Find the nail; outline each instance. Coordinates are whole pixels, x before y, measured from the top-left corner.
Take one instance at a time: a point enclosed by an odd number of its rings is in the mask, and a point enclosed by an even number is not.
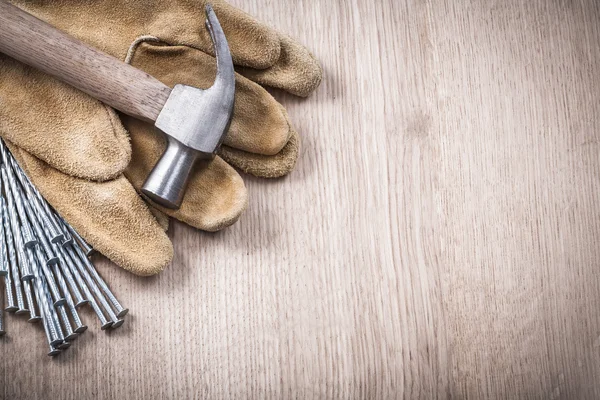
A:
[[[75,307],[79,307],[89,303],[89,300],[84,298],[79,288],[76,283],[71,270],[75,270],[75,266],[68,266],[65,269],[64,265],[73,262],[66,255],[61,247],[58,244],[57,247],[60,252],[60,261],[62,262],[63,268],[60,269],[65,278],[67,282],[71,292],[74,298]]]
[[[2,215],[2,224],[4,228],[6,242],[6,246],[9,258],[8,267],[9,265],[9,272],[6,278],[6,285],[8,304],[6,311],[11,312],[15,312],[24,308],[22,300],[22,293],[21,296],[21,301],[19,302],[20,283],[17,285],[20,280],[18,272],[16,257],[12,235],[7,214],[6,203],[4,198],[0,195],[0,211]],[[17,303],[14,299],[16,295]],[[19,290],[17,290],[17,286],[19,286]]]
[[[51,348],[63,343],[52,320],[51,311],[49,306],[47,292],[46,292],[42,276],[37,265],[33,265],[33,272],[35,276],[34,282],[35,284],[35,296],[40,309],[47,338]]]
[[[33,262],[37,261],[40,265],[45,276],[49,287],[55,302],[54,305],[59,306],[65,304],[65,298],[60,293],[56,284],[55,277],[49,267],[59,261],[58,258],[54,256],[50,247],[49,243],[46,242],[43,230],[40,226],[36,215],[28,204],[24,205],[23,209],[40,239],[40,246],[36,246],[32,249],[27,249],[29,259]]]
[[[62,222],[64,223],[68,230],[71,234],[77,241],[80,246],[83,250],[85,256],[90,256],[94,251],[93,247],[88,244],[79,234],[73,227],[66,223],[63,218]]]
[[[32,281],[24,281],[23,284],[27,301],[29,311],[30,315],[28,322],[33,323],[38,322],[41,318],[41,316],[37,314],[36,306],[33,297]]]
[[[73,302],[70,294],[67,288],[67,285],[60,271],[60,269],[56,264],[54,267],[55,276],[59,279],[57,279],[61,290],[65,294],[66,304],[59,307],[59,311],[65,328],[66,333],[65,340],[70,341],[74,340],[78,335],[73,329],[66,311],[67,306],[73,315],[74,307]],[[77,325],[77,322],[75,316],[76,312],[75,310],[74,320]]]
[[[87,326],[83,324],[73,302],[73,301],[68,295],[67,300],[67,306],[71,314],[71,316],[75,325],[74,332],[78,334],[83,334],[88,328]]]
[[[3,313],[1,309],[0,311],[0,336],[4,336],[6,333],[5,328],[4,330]]]
[[[83,302],[78,302],[77,305],[78,307],[84,304],[93,300],[93,298],[86,284],[83,279],[79,273],[70,256],[63,250],[61,253],[62,258],[60,259],[63,260],[64,258],[63,269],[66,265],[67,268],[63,271],[68,271],[72,277],[74,277],[75,281],[77,285],[83,292]],[[60,245],[56,244],[56,248],[60,248]]]
[[[57,343],[55,342],[51,336],[51,334],[48,322],[44,317],[43,321],[44,329],[49,346],[50,350],[48,354],[48,356],[54,357],[55,356],[61,353],[61,351],[55,347],[63,342]]]
[[[37,264],[41,269],[45,278],[45,282],[48,287],[54,301],[54,306],[56,307],[64,305],[66,301],[64,297],[61,294],[56,283],[55,278],[52,272],[47,265],[41,252],[38,246],[33,249],[28,249],[28,255],[30,258],[31,262],[35,262],[37,259]]]
[[[55,340],[61,343],[64,341],[64,335],[59,319],[56,309],[51,305],[52,302],[48,288],[48,287],[45,283],[42,277],[43,284],[44,294],[45,295],[48,308],[48,316],[49,314],[48,323],[54,327],[54,332],[56,336]],[[59,346],[56,343],[55,346]]]
[[[72,274],[75,278],[84,295],[89,302],[93,310],[96,314],[101,323],[101,329],[105,330],[111,327],[115,323],[108,320],[98,305],[86,283],[84,282],[73,261],[69,253],[65,253],[65,260],[67,260],[66,264]]]
[[[23,274],[22,279],[27,280],[33,279],[31,268],[28,264],[24,255],[24,251],[25,247],[23,239],[27,239],[25,235],[30,235],[24,224],[19,225],[17,217],[17,212],[15,206],[15,201],[12,190],[8,190],[6,183],[8,179],[5,165],[1,165],[0,170],[1,177],[5,188],[7,207],[7,213],[5,214],[9,223],[9,229],[11,230],[15,248],[18,256],[18,263],[21,273]],[[20,215],[24,215],[24,212],[19,212]]]
[[[6,276],[5,277],[5,287],[6,291],[7,305],[5,309],[5,311],[12,313],[16,312],[19,308],[16,304],[15,302],[13,288],[13,284],[12,279],[10,274]]]
[[[29,203],[23,201],[24,209],[25,213],[31,224],[38,239],[38,243],[41,247],[45,255],[46,265],[53,265],[59,262],[59,258],[55,255],[53,250],[47,238],[48,233],[45,230],[45,226],[39,214],[33,209]]]
[[[88,258],[83,254],[83,250],[77,246],[73,246],[73,248],[86,268],[89,273],[93,276],[100,287],[114,307],[117,313],[117,318],[123,318],[129,311],[128,309],[124,308],[116,298],[106,283],[99,274],[96,269]]]
[[[33,195],[30,197],[34,199],[34,207],[38,208],[46,225],[50,231],[51,241],[53,243],[61,243],[64,239],[64,234],[61,230],[60,225],[56,219],[54,213],[50,208],[46,201],[24,172],[19,166],[17,162],[12,157],[12,164],[13,168],[21,178],[27,191]]]
[[[71,346],[71,342],[65,340],[64,342],[57,346],[57,348],[61,350],[65,350],[69,348]]]
[[[14,158],[10,154],[10,162],[12,169],[15,173],[15,175],[24,189],[29,199],[42,221],[42,225],[47,229],[52,242],[59,242],[63,240],[63,233],[59,230],[58,225],[51,215],[47,213],[42,204],[46,202],[45,201],[34,186],[31,183],[28,178],[19,166]]]
[[[12,168],[7,165],[2,165],[2,179],[8,203],[8,209],[14,236],[16,235],[15,231],[20,229],[23,240],[23,245],[28,248],[33,247],[37,242],[30,225],[25,216],[22,202]]]
[[[74,239],[68,230],[69,229],[65,229],[64,234],[63,232],[64,238],[61,244],[62,244],[63,247],[67,247],[75,244],[75,240]],[[64,229],[64,224],[63,227]]]
[[[75,325],[74,332],[77,334],[81,334],[85,332],[88,328],[86,325],[84,325],[76,309],[72,299],[69,294],[68,296],[67,294],[67,306],[68,308],[72,318]]]
[[[25,205],[25,210],[36,233],[47,260],[46,265],[50,267],[54,266],[53,272],[57,278],[60,286],[62,278],[64,283],[63,274],[67,281],[74,296],[78,306],[88,302],[83,298],[79,289],[76,284],[70,271],[68,268],[58,268],[58,264],[61,260],[66,261],[62,247],[56,243],[55,244],[54,250],[49,242],[49,233],[42,228],[42,221],[39,214],[35,212],[26,202]],[[66,297],[69,292],[65,284],[65,288],[61,286],[62,291]],[[59,253],[60,258],[55,256],[53,250]]]
[[[78,334],[74,332],[67,313],[64,305],[58,307],[59,316],[65,331],[64,340],[70,342],[77,338]]]
[[[0,276],[7,276],[9,268],[8,257],[7,247],[6,242],[6,235],[4,229],[4,224],[0,222]],[[2,218],[1,211],[0,209],[0,218]],[[1,191],[1,184],[0,186],[0,193]]]
[[[86,267],[81,264],[85,264],[72,252],[77,250],[82,251],[78,247],[72,246],[67,249],[67,254],[70,255],[75,265],[89,287],[94,294],[97,300],[102,306],[108,315],[110,320],[119,327],[123,323],[119,323],[119,319],[116,315],[104,296],[92,278],[86,270]],[[88,261],[87,258],[83,257]]]

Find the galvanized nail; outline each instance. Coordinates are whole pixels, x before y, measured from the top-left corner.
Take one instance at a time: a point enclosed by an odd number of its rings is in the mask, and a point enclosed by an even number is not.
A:
[[[15,302],[14,294],[13,289],[13,284],[12,279],[10,274],[6,276],[5,277],[5,284],[7,304],[5,308],[5,311],[12,313],[16,312],[19,308]]]
[[[0,311],[0,336],[4,336],[6,333],[4,326],[3,315],[3,313],[1,309]]]
[[[99,274],[88,258],[83,254],[83,250],[76,246],[72,246],[89,273],[95,278],[95,280],[107,297],[114,307],[117,313],[117,318],[123,318],[129,311],[129,309],[124,308],[116,298],[106,283]]]
[[[64,305],[57,307],[62,325],[64,329],[64,339],[69,342],[74,340],[77,338],[78,334],[74,332],[70,321]]]
[[[15,247],[6,204],[6,200],[0,194],[0,208],[2,212],[2,222],[4,226],[6,237],[6,241],[9,258],[9,279],[11,280],[14,287],[14,292],[16,299],[16,304],[17,308],[14,312],[21,314],[28,312],[25,307],[23,299],[23,295],[20,276],[16,256]]]
[[[94,251],[93,247],[86,242],[73,227],[68,224],[63,219],[62,221],[63,223],[71,234],[76,240],[86,256],[90,256]]]
[[[33,279],[33,274],[31,270],[31,266],[29,266],[24,255],[25,245],[24,239],[28,241],[32,239],[25,237],[31,233],[31,237],[33,234],[24,227],[29,223],[20,225],[18,219],[15,204],[15,199],[13,195],[13,190],[9,190],[6,183],[8,179],[5,165],[0,166],[0,174],[6,190],[7,210],[6,216],[9,223],[9,229],[11,230],[15,248],[18,256],[18,265],[22,274],[22,280],[28,280]]]
[[[76,254],[73,254],[73,251],[79,248],[72,246],[67,248],[67,252],[71,257],[71,258],[86,282],[88,286],[94,294],[97,300],[102,306],[107,313],[109,317],[113,324],[118,323],[119,319],[116,315],[104,296],[86,269],[85,262],[78,258]],[[117,328],[122,325],[123,324],[118,324]],[[88,261],[87,258],[83,257]]]
[[[30,315],[28,322],[32,323],[37,322],[42,318],[37,312],[36,305],[34,301],[32,283],[31,281],[24,281],[23,284],[26,297],[29,311]]]
[[[26,247],[33,247],[37,242],[30,225],[25,216],[22,201],[19,195],[19,191],[14,176],[13,170],[7,165],[2,165],[2,178],[8,202],[9,216],[11,219],[11,226],[13,226],[13,236],[15,236],[15,229],[20,229],[23,240],[23,245]]]
[[[58,225],[51,215],[47,213],[42,204],[46,202],[41,196],[37,190],[31,183],[28,178],[17,164],[15,159],[10,154],[10,162],[12,169],[15,173],[15,175],[24,189],[31,203],[43,222],[42,224],[48,232],[52,242],[59,242],[63,240],[63,233],[58,229]]]

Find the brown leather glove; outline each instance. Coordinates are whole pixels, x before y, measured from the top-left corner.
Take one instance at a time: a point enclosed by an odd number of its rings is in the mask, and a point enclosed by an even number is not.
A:
[[[137,274],[150,275],[161,271],[172,257],[172,247],[156,218],[166,223],[160,212],[151,211],[136,193],[167,145],[164,137],[151,126],[131,118],[118,116],[113,110],[80,92],[4,56],[0,56],[0,97],[4,106],[0,111],[0,135],[8,141],[14,154],[48,201],[99,251],[123,267]],[[160,210],[199,229],[214,231],[234,223],[245,208],[247,195],[242,179],[232,166],[260,177],[278,177],[291,172],[297,158],[299,141],[284,109],[260,84],[276,87],[301,96],[310,94],[320,83],[322,70],[309,52],[289,38],[261,24],[241,11],[221,1],[212,1],[213,6],[227,36],[235,63],[238,67],[236,102],[231,128],[220,154],[214,161],[195,170],[181,210]],[[182,83],[203,88],[211,85],[215,75],[215,67],[209,35],[204,26],[204,1],[86,1],[52,2],[20,0],[14,4],[87,42],[146,71],[168,85]]]

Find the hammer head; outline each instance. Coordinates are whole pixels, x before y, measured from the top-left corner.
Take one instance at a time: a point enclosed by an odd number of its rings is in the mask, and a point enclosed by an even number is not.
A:
[[[213,42],[217,61],[217,75],[213,86],[205,90],[183,85],[176,85],[155,123],[156,127],[168,135],[176,139],[184,145],[199,152],[201,158],[212,158],[218,149],[228,129],[234,106],[235,82],[234,68],[228,44],[219,22],[211,6],[206,5],[207,19],[206,24]]]
[[[235,90],[235,72],[228,44],[220,24],[211,6],[206,6],[207,19],[206,24],[213,42],[217,63],[217,75],[213,86],[205,90],[183,85],[175,86],[154,125],[167,135],[168,145],[166,152],[150,174],[141,191],[156,202],[168,208],[178,208],[182,201],[190,173],[196,160],[200,159],[209,160],[215,156],[229,128],[234,106]]]

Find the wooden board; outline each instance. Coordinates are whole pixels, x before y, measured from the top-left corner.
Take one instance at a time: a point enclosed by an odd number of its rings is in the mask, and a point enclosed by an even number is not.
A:
[[[249,209],[237,225],[219,234],[205,234],[176,223],[170,231],[176,248],[174,264],[159,277],[140,280],[98,259],[99,268],[132,315],[122,329],[102,334],[90,312],[83,314],[91,329],[66,353],[54,361],[45,356],[43,332],[12,316],[6,321],[10,334],[0,342],[0,398],[156,399],[177,398],[369,398],[485,398],[600,399],[600,3],[594,0],[548,1],[295,0],[291,1],[237,0],[233,3],[308,44],[325,66],[325,82],[314,96],[304,101],[277,93],[304,139],[298,169],[287,179],[269,181],[247,178],[251,199]]]

